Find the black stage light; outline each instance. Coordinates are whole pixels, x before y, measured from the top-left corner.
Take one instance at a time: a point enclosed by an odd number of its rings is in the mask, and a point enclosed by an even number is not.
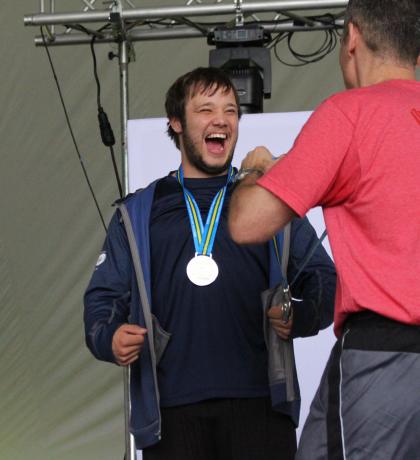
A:
[[[209,53],[209,67],[216,67],[224,69],[229,75],[238,92],[242,113],[263,113],[263,99],[271,97],[271,64],[270,51],[263,45],[271,40],[270,35],[260,26],[240,26],[221,28],[216,28],[208,38],[208,43],[217,47]]]

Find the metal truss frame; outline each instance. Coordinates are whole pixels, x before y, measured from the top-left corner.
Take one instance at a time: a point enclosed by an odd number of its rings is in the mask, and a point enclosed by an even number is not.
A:
[[[349,0],[294,0],[260,1],[231,0],[227,3],[222,3],[223,0],[213,0],[212,4],[203,4],[203,0],[189,0],[186,6],[177,6],[136,9],[132,0],[112,1],[107,9],[95,9],[95,0],[80,0],[84,7],[83,11],[75,13],[66,13],[56,12],[55,1],[49,0],[49,11],[45,7],[45,0],[40,0],[40,13],[23,17],[26,26],[48,26],[50,30],[48,42],[48,46],[84,44],[90,43],[90,38],[77,27],[83,24],[96,25],[102,30],[99,34],[95,29],[87,30],[96,34],[96,43],[106,43],[115,42],[115,31],[112,27],[110,15],[112,11],[119,11],[122,21],[126,24],[127,38],[130,42],[149,40],[157,40],[205,37],[217,27],[229,25],[240,25],[248,21],[256,22],[269,32],[322,30],[343,25],[341,18],[329,21],[312,20],[308,12],[344,9]],[[34,38],[37,46],[43,45],[42,36]],[[197,18],[205,18],[207,22],[198,22]],[[258,18],[257,14],[263,14],[265,19]],[[272,19],[267,20],[266,16],[272,14]],[[60,25],[62,30],[56,31]]]
[[[119,48],[118,56],[120,76],[120,107],[122,178],[124,192],[128,194],[128,173],[127,124],[129,113],[128,78],[128,70],[133,42],[142,41],[173,39],[205,38],[220,26],[241,26],[250,22],[256,23],[268,32],[275,33],[294,31],[315,31],[335,28],[343,26],[342,16],[332,14],[331,10],[344,10],[349,0],[282,0],[260,1],[236,0],[184,0],[185,5],[148,8],[136,8],[135,2],[140,0],[80,0],[81,11],[66,13],[57,11],[58,0],[39,0],[39,13],[24,16],[24,26],[43,27],[46,32],[44,41],[41,35],[34,38],[35,46],[53,46],[90,44],[94,35],[96,43],[117,43]],[[134,439],[129,430],[129,422],[131,414],[130,382],[130,367],[126,367],[123,372],[124,386],[125,440],[125,460],[136,460],[136,451]],[[106,7],[100,9],[96,8],[99,2]]]

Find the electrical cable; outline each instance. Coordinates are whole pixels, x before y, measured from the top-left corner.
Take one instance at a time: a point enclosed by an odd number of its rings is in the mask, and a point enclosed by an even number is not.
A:
[[[97,38],[102,38],[101,32],[110,26],[110,24],[106,24],[97,30],[88,29],[80,24],[74,24],[68,25],[66,27],[81,31],[92,37],[90,44],[91,53],[92,55],[94,76],[97,88],[97,97],[98,119],[101,137],[103,144],[111,149],[110,151],[113,168],[116,179],[120,197],[123,198],[123,190],[115,158],[115,153],[113,147],[115,144],[115,139],[112,128],[107,115],[102,106],[100,97],[101,91],[101,87],[97,70],[97,62],[94,47],[94,43]]]
[[[292,39],[294,35],[294,31],[279,33],[268,45],[269,48],[273,48],[276,59],[283,64],[292,67],[299,67],[319,61],[325,57],[336,48],[340,35],[339,30],[342,28],[335,23],[336,19],[341,18],[342,12],[337,15],[326,14],[321,16],[310,16],[307,18],[315,22],[318,22],[331,27],[324,30],[324,34],[325,34],[323,42],[315,51],[307,53],[299,52],[292,46]],[[280,57],[277,46],[282,40],[287,40],[287,48],[291,55],[296,59],[297,63],[291,63],[286,61]]]
[[[335,49],[340,35],[341,25],[337,25],[335,21],[343,16],[343,11],[335,15],[326,14],[319,16],[315,15],[306,17],[310,21],[320,23],[330,27],[323,30],[325,34],[322,44],[313,52],[305,53],[297,51],[292,44],[292,40],[296,31],[278,31],[277,35],[275,30],[271,34],[276,34],[274,38],[265,45],[269,49],[274,49],[274,53],[277,60],[285,65],[292,67],[299,67],[320,61]],[[173,18],[170,24],[166,20],[152,21],[143,21],[143,25],[150,24],[166,26],[187,25],[194,27],[204,34],[210,32],[216,27],[220,27],[222,24],[218,22],[194,22],[186,18]],[[284,40],[287,40],[287,47],[289,52],[296,61],[296,63],[288,62],[284,59],[280,57],[277,45]],[[290,22],[290,17],[273,21],[264,21],[264,24],[270,24],[279,25]],[[261,24],[261,21],[248,21],[245,25],[256,25]],[[299,24],[299,20],[295,20],[296,25],[303,25],[305,23]],[[304,31],[310,31],[312,27],[308,26]],[[232,25],[229,21],[225,26]]]
[[[98,119],[100,130],[101,138],[104,145],[110,148],[110,151],[113,168],[116,179],[120,197],[123,198],[123,190],[117,167],[113,145],[115,145],[115,139],[112,128],[107,115],[102,106],[100,97],[101,91],[101,87],[97,71],[97,62],[94,47],[94,43],[97,38],[101,38],[102,36],[101,32],[110,27],[110,24],[106,24],[97,30],[89,29],[79,24],[73,24],[71,25],[66,25],[66,27],[84,32],[88,35],[92,36],[90,46],[93,62],[93,66],[94,76],[97,88],[97,97]]]
[[[276,59],[283,64],[290,67],[299,67],[320,61],[335,49],[338,40],[334,32],[329,30],[324,31],[326,35],[323,43],[315,52],[309,53],[299,53],[293,48],[291,43],[294,32],[289,32],[282,37],[278,41],[273,48]],[[287,43],[288,49],[291,54],[298,62],[296,63],[291,63],[286,61],[280,57],[277,47],[280,42],[285,39],[287,39]]]
[[[177,19],[179,23],[195,28],[203,34],[203,36],[207,36],[209,32],[208,28],[201,24],[197,22],[197,23],[190,20],[185,17],[184,17],[177,18]]]
[[[75,137],[69,117],[67,109],[64,100],[59,82],[46,41],[42,26],[41,25],[40,30],[43,42],[54,78],[61,102],[66,120],[73,143],[88,186],[96,207],[105,231],[106,233],[106,225],[101,211],[95,194],[90,181]]]
[[[111,158],[116,179],[120,196],[120,198],[123,198],[123,190],[117,167],[113,146],[115,143],[115,138],[109,121],[107,115],[102,106],[100,96],[101,92],[101,88],[99,79],[97,71],[97,63],[96,56],[94,48],[94,43],[97,36],[93,35],[91,40],[90,47],[92,55],[93,63],[94,76],[97,87],[97,98],[98,118],[102,142],[104,143],[104,145],[110,148]]]

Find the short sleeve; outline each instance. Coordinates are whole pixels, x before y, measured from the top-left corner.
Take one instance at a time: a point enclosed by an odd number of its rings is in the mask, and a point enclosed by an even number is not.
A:
[[[332,100],[328,99],[314,112],[302,129],[291,150],[268,171],[257,183],[278,197],[302,217],[313,207],[320,205],[325,207],[332,206],[344,201],[351,195],[360,176],[360,166],[353,136],[354,124]]]

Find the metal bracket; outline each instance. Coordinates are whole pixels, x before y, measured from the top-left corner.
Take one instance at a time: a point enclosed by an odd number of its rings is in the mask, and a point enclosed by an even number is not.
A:
[[[242,0],[234,0],[235,6],[236,4],[235,19],[235,25],[241,27],[239,26],[243,26],[244,22],[244,17],[242,9]]]
[[[292,298],[291,293],[288,285],[285,287],[283,287],[283,301],[280,307],[281,307],[282,315],[282,320],[285,324],[289,321],[292,311],[292,302],[291,304]]]
[[[127,63],[135,61],[135,50],[129,35],[127,32],[125,21],[123,19],[123,11],[122,2],[119,0],[113,0],[112,2],[110,15],[109,16],[110,22],[112,29],[112,33],[114,37],[114,42],[119,43],[126,42],[127,46],[127,57],[128,61]]]

